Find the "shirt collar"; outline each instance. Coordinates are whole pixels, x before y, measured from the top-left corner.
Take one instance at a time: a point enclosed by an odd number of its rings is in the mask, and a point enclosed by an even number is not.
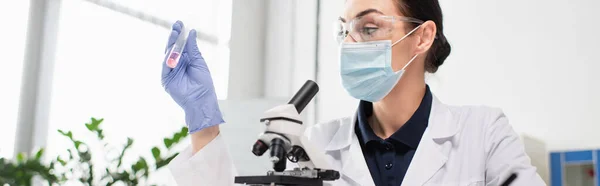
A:
[[[357,126],[355,129],[360,141],[363,145],[365,145],[370,141],[382,139],[377,136],[374,133],[368,122],[368,118],[372,115],[373,110],[372,103],[370,102],[361,100],[359,104],[358,110],[357,113]]]
[[[428,86],[426,86],[426,91],[418,108],[408,121],[389,138],[416,149],[426,128],[427,128],[432,104],[432,95]],[[356,132],[362,144],[365,145],[369,142],[375,140],[379,140],[382,139],[376,136],[369,124],[368,119],[373,113],[373,107],[371,102],[361,100],[357,111]]]

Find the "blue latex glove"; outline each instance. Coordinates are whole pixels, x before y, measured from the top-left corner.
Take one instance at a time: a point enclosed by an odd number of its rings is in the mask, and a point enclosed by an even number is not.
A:
[[[206,128],[224,123],[219,107],[212,79],[208,67],[197,46],[195,30],[190,30],[182,55],[176,67],[172,69],[167,66],[165,61],[162,62],[162,85],[178,105],[184,110],[189,133],[193,133]],[[182,32],[183,22],[177,21],[172,27],[172,31],[168,41],[167,51],[173,46],[179,34],[187,34]]]

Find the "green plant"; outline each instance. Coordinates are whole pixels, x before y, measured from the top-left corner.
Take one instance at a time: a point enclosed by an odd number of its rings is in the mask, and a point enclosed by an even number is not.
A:
[[[0,185],[30,185],[32,180],[34,176],[39,176],[48,182],[49,186],[50,185],[60,182],[59,178],[53,174],[54,163],[51,163],[48,165],[41,163],[41,158],[43,154],[44,150],[40,148],[32,158],[28,158],[24,153],[18,153],[16,161],[9,161],[3,158],[0,158]]]
[[[149,164],[144,157],[140,157],[133,165],[126,167],[123,161],[126,152],[130,149],[134,142],[133,138],[128,138],[125,144],[120,150],[117,158],[106,157],[108,166],[102,168],[103,170],[99,176],[94,174],[96,170],[88,144],[75,138],[71,131],[58,130],[59,133],[68,138],[73,145],[72,148],[67,149],[68,154],[68,158],[57,157],[48,164],[42,163],[41,158],[43,154],[43,149],[39,150],[32,159],[26,158],[24,154],[19,154],[16,161],[11,161],[0,157],[0,186],[7,184],[10,185],[30,185],[33,177],[38,176],[47,181],[49,185],[64,183],[66,181],[76,181],[86,185],[112,185],[118,183],[121,185],[137,185],[144,181],[146,181],[151,173],[166,166],[170,161],[176,157],[178,153],[173,153],[172,148],[188,135],[188,131],[185,126],[182,129],[171,136],[163,139],[163,145],[153,147],[150,151],[154,160],[153,164]],[[103,149],[107,150],[111,145],[104,141],[104,132],[100,126],[104,119],[91,118],[90,122],[85,124],[86,128],[95,135],[100,142],[104,145]],[[161,149],[166,150],[161,153]]]

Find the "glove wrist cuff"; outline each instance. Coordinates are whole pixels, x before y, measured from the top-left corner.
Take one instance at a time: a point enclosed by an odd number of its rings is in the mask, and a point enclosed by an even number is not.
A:
[[[218,105],[214,106],[210,106],[202,105],[203,106],[187,108],[184,109],[186,121],[186,125],[188,126],[190,134],[212,126],[218,125],[224,123],[224,121]]]

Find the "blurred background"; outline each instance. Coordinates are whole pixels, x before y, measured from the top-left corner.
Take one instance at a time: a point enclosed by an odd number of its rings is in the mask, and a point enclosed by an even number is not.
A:
[[[262,112],[276,105],[285,103],[307,79],[317,80],[321,88],[319,94],[303,114],[307,124],[317,123],[353,114],[358,102],[346,94],[340,83],[336,43],[332,33],[332,25],[343,10],[344,0],[50,0],[21,0],[17,1],[0,1],[0,21],[3,25],[0,37],[0,52],[5,58],[5,66],[0,76],[0,157],[14,159],[19,152],[34,153],[37,148],[45,148],[44,159],[49,161],[64,153],[73,144],[56,130],[73,131],[73,136],[84,141],[95,141],[84,124],[92,117],[104,119],[102,128],[108,142],[117,146],[124,145],[129,137],[135,141],[123,160],[126,165],[134,164],[139,157],[152,158],[151,147],[163,144],[163,138],[172,135],[185,125],[182,111],[164,91],[160,83],[160,72],[170,25],[177,20],[182,20],[187,27],[197,29],[201,34],[197,41],[211,71],[222,110],[228,124],[222,126],[225,136],[241,174],[263,174],[269,167],[266,160],[256,160],[249,150],[260,130],[258,120]],[[599,62],[595,55],[600,51],[600,28],[598,24],[600,1],[588,0],[559,1],[555,0],[500,1],[442,0],[445,33],[452,46],[452,53],[437,73],[428,75],[428,85],[443,103],[462,105],[486,105],[502,108],[516,131],[523,137],[528,152],[542,177],[551,185],[598,185],[600,139],[596,133],[600,128],[600,85]],[[150,175],[151,182],[169,185],[175,184],[166,169]],[[93,158],[102,166],[103,145],[91,143]],[[186,138],[172,152],[183,149],[189,142]]]

